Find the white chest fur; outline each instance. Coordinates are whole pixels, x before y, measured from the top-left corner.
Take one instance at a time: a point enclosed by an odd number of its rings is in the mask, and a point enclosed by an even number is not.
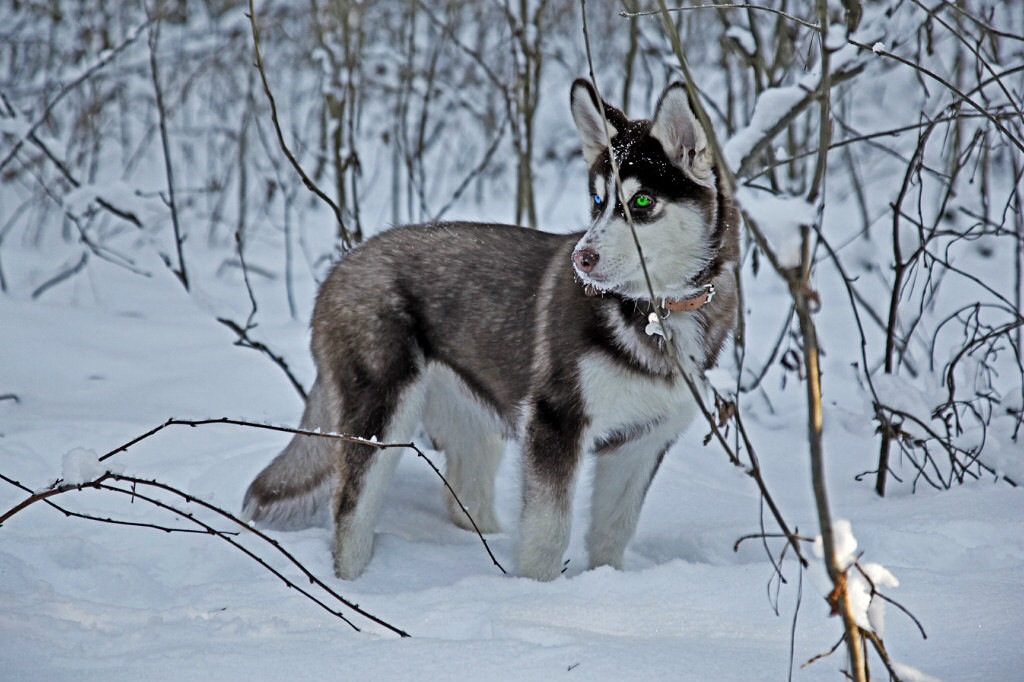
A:
[[[672,439],[688,426],[698,410],[690,388],[681,377],[676,376],[671,380],[638,373],[606,356],[591,354],[581,359],[579,366],[581,386],[585,408],[589,421],[584,437],[584,443],[593,443],[617,433],[653,429],[663,433],[667,439]]]

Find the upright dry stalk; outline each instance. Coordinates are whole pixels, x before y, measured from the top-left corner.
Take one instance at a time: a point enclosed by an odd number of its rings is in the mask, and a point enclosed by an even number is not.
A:
[[[1024,210],[1020,210],[1024,205],[1024,192],[1020,183],[1016,183],[1014,191],[1015,201],[1018,209],[1014,214],[1014,229],[1016,236],[1016,256],[1014,266],[1014,301],[1017,311],[1024,310],[1022,298],[1024,294]],[[1021,178],[1024,173],[1024,168],[1020,167],[1019,157],[1011,157],[1014,177]],[[1024,326],[1018,326],[1014,333],[1017,349],[1024,349],[1022,342],[1022,333]]]
[[[805,225],[802,229],[801,265],[798,272],[791,274],[789,282],[799,322],[805,370],[808,411],[808,437],[813,490],[824,552],[824,563],[833,587],[830,599],[834,611],[842,617],[849,664],[848,675],[857,682],[866,682],[868,678],[863,643],[846,585],[846,566],[841,566],[837,557],[824,468],[823,419],[819,346],[816,328],[812,317],[813,309],[820,305],[809,284],[814,262],[811,229]],[[831,135],[830,47],[827,43],[828,25],[827,0],[816,0],[820,49],[821,82],[818,89],[819,103],[819,146],[814,175],[807,200],[818,205],[817,215],[819,222],[824,213],[825,196],[824,188]]]
[[[516,116],[513,120],[513,140],[517,155],[516,194],[515,223],[537,227],[536,201],[533,184],[534,121],[541,94],[540,80],[544,61],[541,43],[548,2],[541,0],[531,9],[531,3],[526,0],[518,0],[518,16],[512,11],[510,3],[506,0],[505,14],[513,35],[513,61],[515,72],[514,97]]]
[[[921,134],[915,154],[908,165],[898,197],[893,206],[892,249],[894,261],[894,279],[891,289],[887,324],[884,363],[884,373],[893,374],[895,370],[896,337],[898,332],[898,310],[903,288],[903,280],[913,257],[903,260],[900,236],[902,205],[910,188],[914,176],[922,160],[927,139],[934,127],[936,121],[932,121]],[[881,410],[877,410],[882,424],[882,429],[879,458],[875,489],[878,496],[884,496],[889,466],[889,458],[894,430],[888,418],[881,418]]]
[[[170,142],[167,127],[167,114],[162,87],[160,81],[157,58],[157,47],[161,22],[162,6],[158,6],[157,15],[149,31],[148,43],[149,49],[149,62],[156,103],[159,129],[164,161],[168,194],[166,202],[170,212],[178,263],[176,269],[170,268],[188,291],[189,283],[183,251],[184,238],[181,229],[175,194],[175,186]]]
[[[338,204],[323,192],[304,170],[285,140],[283,131],[281,127],[275,98],[269,84],[264,66],[260,36],[257,24],[253,0],[248,0],[248,7],[249,11],[248,15],[253,42],[255,65],[260,77],[262,85],[270,107],[273,128],[282,152],[301,179],[305,186],[332,209],[338,226],[338,233],[345,249],[351,248],[354,244],[353,239],[345,224],[342,211]]]
[[[812,484],[824,552],[824,561],[833,589],[829,598],[834,610],[842,617],[850,667],[848,673],[853,680],[864,682],[868,680],[861,633],[854,616],[851,602],[846,587],[846,567],[840,566],[837,559],[825,474],[823,439],[823,417],[819,347],[816,328],[812,316],[817,303],[809,285],[813,253],[810,229],[803,228],[802,261],[799,275],[795,274],[789,281],[799,323],[806,376],[805,384],[808,408],[808,437]]]
[[[740,206],[750,232],[776,271],[787,281],[798,318],[805,371],[808,409],[808,437],[812,484],[825,554],[825,566],[834,588],[829,598],[834,610],[842,617],[848,654],[850,678],[859,682],[868,680],[863,642],[846,588],[846,568],[839,565],[836,554],[824,466],[822,393],[817,332],[812,316],[820,303],[810,284],[813,265],[813,241],[810,226],[803,226],[801,261],[799,268],[784,268],[756,224]],[[819,222],[824,210],[824,187],[827,168],[827,157],[831,140],[831,89],[834,84],[830,69],[829,48],[826,42],[828,27],[827,3],[823,0],[817,0],[817,29],[819,36],[821,59],[821,80],[817,91],[808,95],[819,102],[819,145],[814,174],[806,200],[818,205]],[[705,112],[700,105],[679,38],[670,20],[664,0],[658,0],[664,25],[695,103],[695,112],[708,133],[710,146],[717,159],[724,159]],[[735,178],[726,170],[722,179],[731,190],[735,185]]]
[[[359,179],[360,167],[357,145],[362,94],[361,69],[365,40],[363,8],[359,3],[342,2],[329,4],[340,35],[329,42],[318,28],[319,45],[331,65],[331,89],[326,95],[325,113],[329,120],[331,147],[330,153],[335,177],[335,189],[338,205],[353,219],[349,235],[354,242],[361,242],[363,238],[361,219]],[[334,52],[341,49],[340,59]],[[336,39],[340,47],[332,47]],[[338,238],[344,237],[339,229]]]

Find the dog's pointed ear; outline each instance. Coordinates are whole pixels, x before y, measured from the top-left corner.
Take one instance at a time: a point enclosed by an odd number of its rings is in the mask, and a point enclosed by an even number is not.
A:
[[[592,165],[601,153],[610,146],[611,141],[619,132],[619,128],[625,120],[625,114],[604,102],[604,118],[602,118],[599,97],[590,82],[584,79],[577,79],[573,84],[571,90],[571,111],[581,137],[584,157],[588,166]]]
[[[712,176],[713,160],[706,133],[691,108],[687,91],[684,83],[676,82],[667,88],[658,103],[650,135],[660,142],[671,162],[679,167],[698,183],[709,186],[713,183]]]

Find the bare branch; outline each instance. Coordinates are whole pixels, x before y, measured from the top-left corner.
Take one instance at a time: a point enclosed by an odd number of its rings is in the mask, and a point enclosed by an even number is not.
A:
[[[80,258],[76,264],[63,270],[59,273],[41,284],[32,292],[31,297],[36,299],[43,295],[48,290],[64,281],[68,280],[82,271],[88,262],[89,256],[89,251],[83,251]]]
[[[0,526],[18,513],[35,504],[69,492],[92,489],[129,496],[134,501],[141,501],[172,513],[178,518],[186,520],[198,526],[203,532],[221,539],[261,565],[265,569],[280,579],[290,588],[295,590],[357,631],[361,630],[341,612],[287,577],[255,552],[244,545],[232,534],[219,530],[191,513],[176,507],[148,494],[143,491],[150,488],[172,494],[186,503],[195,505],[235,524],[266,543],[302,573],[309,582],[349,609],[401,637],[409,637],[407,633],[373,615],[342,596],[318,578],[277,542],[259,530],[220,508],[158,481],[117,474],[109,471],[92,480],[73,484],[56,483],[47,490],[33,494],[0,516]],[[22,485],[0,473],[0,479],[24,489]],[[109,483],[129,483],[131,488],[125,489]]]
[[[149,62],[156,103],[158,123],[163,154],[168,194],[166,202],[170,211],[177,258],[177,268],[171,268],[186,290],[190,289],[183,250],[184,236],[181,229],[175,193],[174,176],[167,125],[167,112],[164,100],[163,89],[161,85],[156,54],[161,22],[160,16],[156,16],[150,28],[148,41],[149,51]]]
[[[50,117],[57,104],[65,97],[105,67],[137,40],[140,35],[152,24],[154,19],[150,18],[139,26],[123,41],[112,49],[102,52],[97,60],[64,86],[58,92],[35,120],[26,127],[23,133],[0,162],[1,171],[16,155],[26,140],[30,138]]]
[[[122,452],[126,452],[129,448],[171,426],[184,426],[195,427],[219,424],[266,430],[282,433],[337,440],[367,446],[376,450],[399,449],[412,449],[420,459],[426,461],[459,506],[474,529],[494,565],[504,573],[508,573],[494,555],[482,533],[466,507],[440,471],[419,447],[414,443],[381,443],[375,440],[335,433],[328,433],[261,423],[229,418],[216,418],[193,420],[170,418],[162,424],[138,436],[97,458],[102,462]]]
[[[248,17],[252,32],[256,65],[266,95],[271,109],[271,117],[281,150],[297,173],[305,186],[332,209],[338,225],[344,248],[349,249],[354,245],[350,235],[345,225],[341,210],[335,202],[322,191],[306,173],[286,143],[279,119],[276,101],[270,87],[265,71],[259,32],[256,21],[254,4],[254,0],[248,0]]]
[[[895,54],[877,45],[872,47],[857,41],[852,38],[848,38],[848,42],[864,50],[870,50],[880,56],[894,60],[913,69],[919,73],[939,83],[957,96],[958,100],[966,102],[982,116],[987,119],[1002,133],[1004,137],[1020,151],[1024,153],[1024,141],[1007,128],[999,117],[994,115],[983,105],[961,90],[957,86],[933,71],[911,60]]]
[[[819,26],[811,22],[806,21],[796,16],[779,9],[764,5],[758,4],[729,3],[725,4],[707,4],[670,8],[665,8],[663,2],[659,2],[659,9],[655,10],[639,11],[632,12],[628,11],[620,11],[620,16],[631,18],[645,16],[658,15],[664,12],[684,12],[696,10],[714,9],[721,10],[742,9],[750,11],[760,11],[770,13],[781,17],[786,20],[801,26],[817,31]]]

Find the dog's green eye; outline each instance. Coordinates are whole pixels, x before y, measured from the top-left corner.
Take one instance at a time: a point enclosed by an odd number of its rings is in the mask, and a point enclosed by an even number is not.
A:
[[[644,194],[637,194],[632,201],[633,208],[643,209],[650,208],[654,203],[654,199],[650,195]]]

